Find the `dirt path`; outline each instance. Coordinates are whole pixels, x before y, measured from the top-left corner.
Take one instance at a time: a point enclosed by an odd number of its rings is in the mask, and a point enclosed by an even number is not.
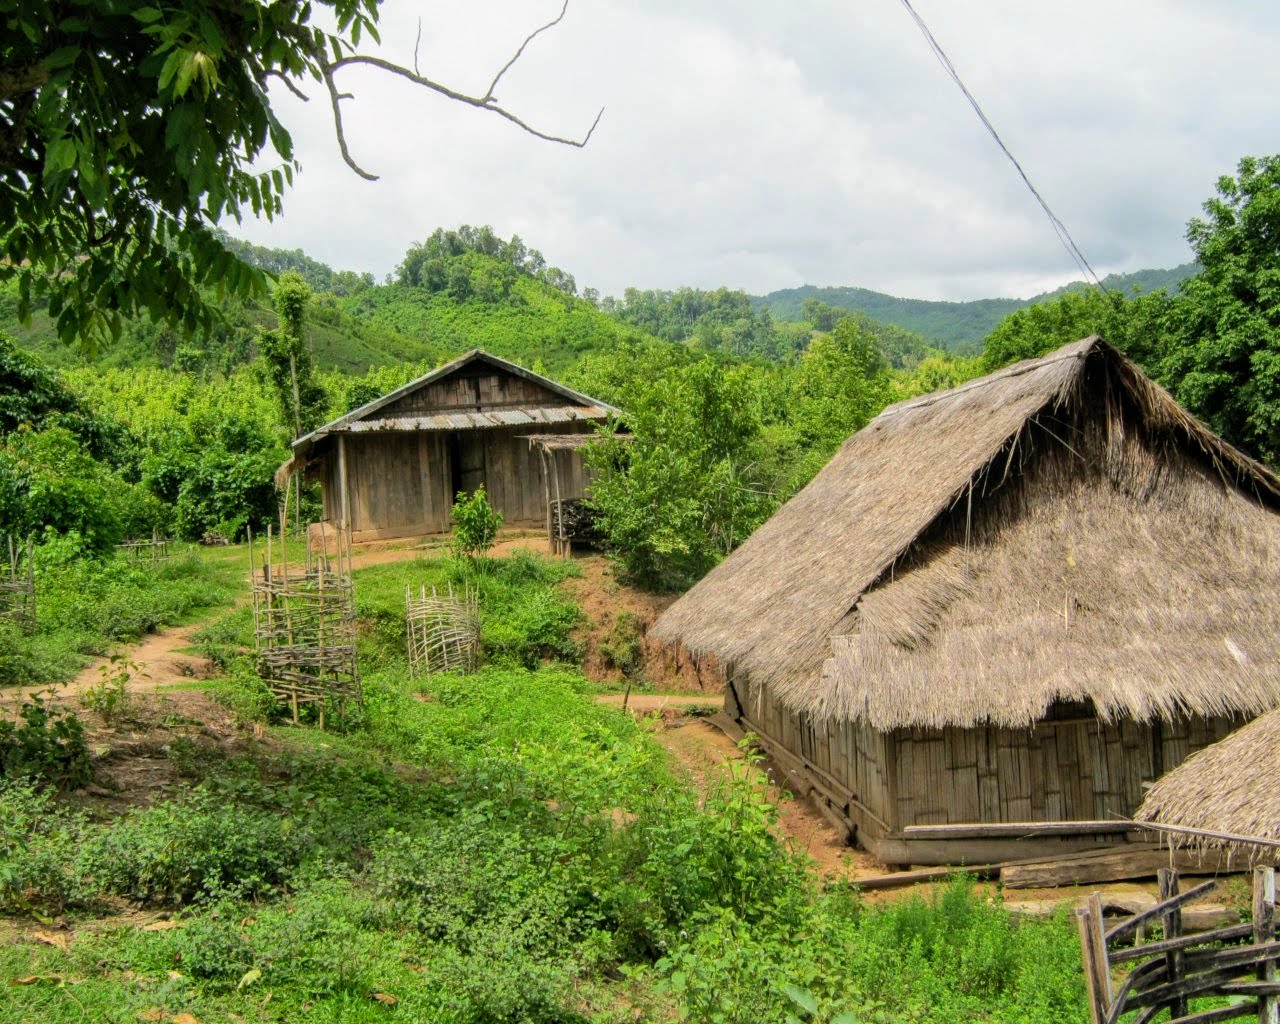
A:
[[[63,683],[7,688],[0,692],[0,697],[15,706],[32,694],[52,691],[60,698],[79,698],[87,691],[119,672],[128,671],[126,690],[132,693],[149,692],[167,684],[209,677],[213,671],[213,665],[201,655],[183,649],[191,647],[194,636],[207,622],[201,621],[181,626],[171,627],[145,637],[141,641],[118,652],[114,661],[109,657],[96,658],[73,678]]]

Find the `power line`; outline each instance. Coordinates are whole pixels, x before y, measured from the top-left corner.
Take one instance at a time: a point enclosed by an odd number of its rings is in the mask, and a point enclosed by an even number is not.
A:
[[[902,5],[915,22],[947,74],[960,90],[994,141],[1011,163],[1026,186],[1041,207],[1062,244],[1081,272],[1093,281],[1096,286],[1103,291],[1107,290],[1061,220],[1054,212],[1032,182],[1024,169],[1005,143],[977,100],[965,84],[949,57],[938,42],[927,25],[908,0],[901,0]]]

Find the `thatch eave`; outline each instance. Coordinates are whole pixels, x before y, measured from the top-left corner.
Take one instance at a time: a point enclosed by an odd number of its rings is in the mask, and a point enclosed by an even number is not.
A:
[[[886,593],[926,538],[951,516],[969,522],[975,504],[988,502],[1022,472],[1022,463],[1037,434],[1043,449],[1063,422],[1090,416],[1090,403],[1105,405],[1116,434],[1099,441],[1118,460],[1139,458],[1125,425],[1131,418],[1153,465],[1134,469],[1152,492],[1170,485],[1163,460],[1175,460],[1194,479],[1187,501],[1228,501],[1230,516],[1273,531],[1280,502],[1280,479],[1217,437],[1111,346],[1093,336],[956,389],[895,404],[847,441],[816,478],[743,545],[667,611],[651,632],[661,641],[682,643],[696,658],[712,655],[770,689],[781,707],[820,718],[868,721],[878,728],[989,724],[1027,728],[1047,715],[1056,701],[1091,701],[1101,719],[1169,720],[1185,714],[1254,714],[1280,703],[1270,669],[1280,665],[1280,653],[1253,642],[1270,628],[1259,620],[1245,636],[1218,635],[1190,609],[1160,593],[1160,580],[1139,580],[1152,621],[1129,621],[1117,606],[1095,615],[1096,631],[1063,629],[1048,652],[1027,651],[1017,634],[982,636],[975,624],[956,629],[947,642],[985,645],[984,656],[1016,675],[1020,665],[1038,684],[1010,694],[990,684],[980,664],[965,681],[949,679],[944,656],[936,670],[903,673],[911,658],[888,647],[843,674],[832,667],[849,651],[870,594]],[[1172,633],[1192,625],[1199,647],[1164,657],[1150,639]],[[1143,548],[1142,557],[1159,564],[1177,539],[1164,536]],[[1048,635],[1062,602],[1029,618],[1027,624]],[[1070,528],[1087,531],[1090,512],[1085,495]],[[1247,672],[1236,661],[1232,647],[1258,649]],[[1195,588],[1197,564],[1184,564],[1178,583]],[[1045,520],[1038,544],[1065,525]],[[1134,630],[1139,640],[1134,650],[1124,649],[1124,629]],[[1223,556],[1209,536],[1203,558]],[[1206,650],[1211,656],[1203,673],[1194,668]],[[1267,574],[1261,583],[1271,593],[1276,581]],[[1271,572],[1267,544],[1259,554]],[[1123,547],[1128,540],[1121,534],[1108,540]],[[1144,519],[1123,527],[1142,532]],[[1086,381],[1100,393],[1083,394]]]

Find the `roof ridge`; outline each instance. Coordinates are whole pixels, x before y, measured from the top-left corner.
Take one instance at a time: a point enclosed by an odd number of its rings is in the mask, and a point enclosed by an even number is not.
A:
[[[1041,369],[1062,361],[1085,358],[1102,339],[1099,335],[1092,335],[1069,345],[1071,351],[1064,352],[1059,350],[1049,355],[1019,362],[1000,371],[963,383],[952,388],[896,403],[882,410],[877,419],[921,408],[925,408],[987,386]]]

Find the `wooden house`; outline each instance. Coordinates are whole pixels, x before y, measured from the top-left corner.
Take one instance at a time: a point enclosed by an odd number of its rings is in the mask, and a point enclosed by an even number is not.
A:
[[[893,405],[848,441],[809,485],[663,615],[652,633],[724,673],[728,708],[866,848],[888,863],[955,863],[1062,852],[1122,840],[1147,784],[1280,698],[1280,479],[1208,431],[1120,353],[1095,336],[959,387]]]
[[[482,487],[508,527],[549,526],[552,504],[584,496],[587,480],[581,448],[600,424],[619,410],[508,361],[477,349],[299,438],[282,473],[301,468],[322,483],[325,521],[348,528],[356,541],[443,532],[450,530],[450,511],[458,495]]]

